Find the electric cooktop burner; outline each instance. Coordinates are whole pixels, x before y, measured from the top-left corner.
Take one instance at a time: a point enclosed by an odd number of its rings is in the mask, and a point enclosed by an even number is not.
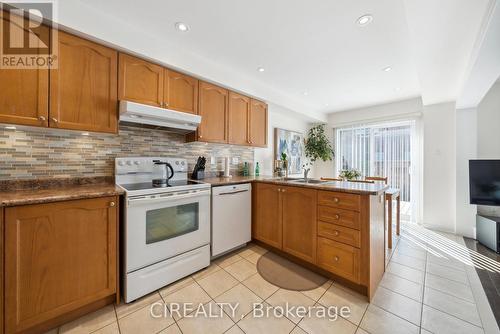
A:
[[[124,188],[129,191],[140,190],[144,190],[156,188],[176,187],[178,186],[195,185],[200,184],[199,182],[195,182],[186,180],[178,180],[174,181],[170,180],[168,183],[160,184],[154,184],[151,182],[136,183],[120,185]]]

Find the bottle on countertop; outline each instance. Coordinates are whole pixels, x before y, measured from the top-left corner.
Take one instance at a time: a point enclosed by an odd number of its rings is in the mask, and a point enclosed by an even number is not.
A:
[[[260,169],[258,161],[256,164],[255,171],[255,176],[259,176],[260,172]]]
[[[249,176],[249,169],[248,162],[244,162],[243,171],[243,176]]]

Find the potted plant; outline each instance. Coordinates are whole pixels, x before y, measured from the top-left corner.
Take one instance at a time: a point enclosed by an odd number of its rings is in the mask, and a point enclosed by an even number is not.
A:
[[[288,177],[288,163],[287,156],[286,152],[282,152],[281,155],[281,159],[283,166],[283,168],[285,173],[285,177]]]
[[[354,180],[358,179],[361,175],[361,174],[358,170],[354,169],[344,169],[346,170],[341,170],[339,173],[339,177],[343,179],[344,180]]]
[[[325,124],[320,124],[311,128],[308,132],[307,136],[305,140],[305,152],[306,158],[310,161],[303,165],[304,173],[304,177],[307,179],[310,168],[316,160],[328,161],[332,160],[334,156],[334,152],[331,144],[325,132]]]

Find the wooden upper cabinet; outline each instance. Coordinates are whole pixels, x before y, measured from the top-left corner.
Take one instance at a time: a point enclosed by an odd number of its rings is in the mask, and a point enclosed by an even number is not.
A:
[[[266,103],[253,99],[251,101],[249,129],[250,137],[250,144],[253,146],[266,147],[268,142],[268,128],[268,111]]]
[[[253,188],[252,199],[253,211],[252,218],[253,216],[252,232],[253,238],[263,242],[278,249],[282,249],[282,212],[281,187],[276,185],[263,183],[255,183]]]
[[[49,74],[47,69],[0,69],[0,123],[8,123],[33,126],[48,126],[48,104]],[[24,27],[21,24],[23,19],[15,17],[20,21],[15,20],[11,22],[7,22],[8,18],[2,15],[1,24],[11,24],[11,34],[19,35],[23,34]],[[39,31],[43,34],[49,34],[49,27],[42,26]]]
[[[119,100],[124,100],[161,107],[163,106],[164,84],[164,68],[160,66],[135,57],[120,53],[119,56],[119,92],[118,96]]]
[[[117,293],[117,196],[5,208],[5,333],[24,332],[73,311],[109,297]]]
[[[194,78],[171,70],[165,69],[164,98],[165,108],[193,114],[198,114],[198,80]]]
[[[206,142],[227,143],[228,141],[227,121],[228,111],[228,90],[206,82],[200,82],[199,87],[199,114],[202,118],[200,126],[198,128],[198,139]]]
[[[49,126],[58,128],[89,131],[116,133],[118,120],[117,87],[117,51],[63,32],[59,32],[58,40],[59,54],[58,69],[50,69],[50,113]]]
[[[283,232],[283,250],[297,257],[312,263],[316,263],[316,248],[317,234],[316,230],[317,190],[298,187],[282,187],[282,192]]]
[[[249,125],[250,103],[250,98],[240,94],[229,91],[229,113],[228,117],[229,143],[239,145],[246,145],[250,144],[249,135]]]

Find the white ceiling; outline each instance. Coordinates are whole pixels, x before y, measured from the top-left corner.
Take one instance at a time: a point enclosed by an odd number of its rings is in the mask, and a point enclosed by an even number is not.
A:
[[[297,111],[317,116],[325,113],[378,104],[420,96],[428,103],[441,102],[456,98],[463,84],[465,73],[488,3],[495,0],[301,0],[259,0],[247,1],[225,0],[144,0],[140,1],[108,0],[60,0],[59,15],[63,24],[173,66]],[[368,13],[375,18],[369,26],[359,27],[356,23],[356,18]],[[179,20],[191,26],[189,33],[181,33],[173,27]],[[127,41],[133,38],[142,40],[129,45]],[[105,26],[109,31],[97,31],[99,25]],[[260,65],[266,69],[262,74],[256,70]],[[389,73],[382,70],[387,66],[394,68]],[[154,50],[148,43],[157,44]],[[195,59],[199,59],[199,64],[193,64]]]

